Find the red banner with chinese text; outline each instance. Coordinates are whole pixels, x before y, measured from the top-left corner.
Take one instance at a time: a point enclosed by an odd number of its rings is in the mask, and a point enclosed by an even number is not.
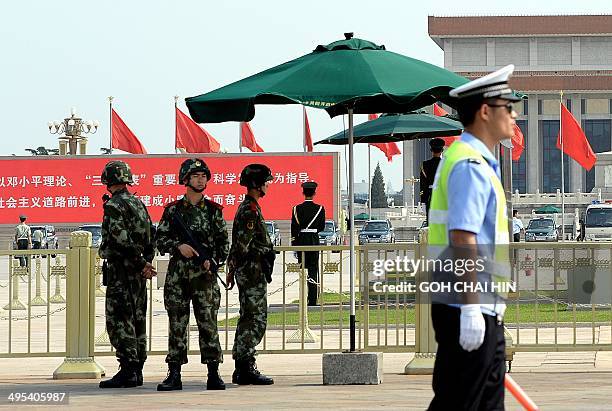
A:
[[[146,205],[154,222],[160,219],[165,205],[183,195],[186,189],[177,182],[180,163],[191,156],[150,155],[146,156],[87,156],[72,158],[39,158],[33,157],[0,159],[0,224],[18,224],[20,214],[27,214],[29,224],[59,223],[99,223],[102,219],[102,195],[106,193],[106,187],[100,183],[100,174],[109,159],[126,161],[132,169],[135,184],[130,188]],[[334,208],[334,153],[327,154],[319,153],[319,155],[296,154],[268,155],[240,155],[226,154],[201,156],[211,169],[212,176],[204,194],[212,200],[222,205],[225,220],[233,220],[237,207],[244,197],[245,188],[239,185],[240,172],[248,163],[263,163],[272,169],[274,179],[267,195],[260,201],[264,217],[270,220],[290,220],[292,206],[303,201],[301,182],[313,180],[318,182],[317,200],[332,215]]]

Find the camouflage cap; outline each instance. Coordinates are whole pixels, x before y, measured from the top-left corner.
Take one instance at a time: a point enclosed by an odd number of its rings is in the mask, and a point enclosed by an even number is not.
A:
[[[107,163],[101,175],[101,182],[107,186],[111,186],[117,184],[133,184],[133,179],[131,170],[128,164],[122,161],[118,160],[114,160]]]
[[[208,167],[204,161],[200,159],[196,158],[192,158],[184,161],[181,166],[179,172],[179,178],[180,182],[184,184],[184,180],[188,178],[193,173],[200,172],[204,172],[206,175],[209,181],[211,177],[211,173]]]
[[[240,185],[244,186],[248,188],[258,188],[264,185],[268,181],[273,180],[272,173],[270,169],[266,165],[260,164],[248,164],[242,171],[240,177]]]

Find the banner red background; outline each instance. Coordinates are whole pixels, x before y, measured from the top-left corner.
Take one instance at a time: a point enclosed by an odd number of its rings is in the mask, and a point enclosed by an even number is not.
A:
[[[72,158],[7,158],[0,160],[0,224],[17,224],[19,215],[24,214],[28,216],[28,223],[100,223],[102,219],[102,196],[107,190],[100,182],[100,174],[107,162],[112,158],[126,161],[130,166],[136,183],[129,189],[144,201],[154,222],[160,219],[164,206],[186,192],[184,186],[178,184],[178,173],[181,163],[190,155],[149,155],[145,156],[88,156]],[[316,200],[326,208],[329,216],[334,215],[334,153],[316,153],[316,155],[263,155],[214,154],[202,156],[212,172],[212,177],[204,193],[212,200],[224,206],[223,212],[226,220],[233,220],[237,207],[243,198],[246,189],[239,185],[240,172],[248,163],[263,163],[271,168],[274,178],[267,195],[260,201],[264,217],[270,220],[290,220],[292,206],[302,201],[301,182],[314,180],[319,183]]]

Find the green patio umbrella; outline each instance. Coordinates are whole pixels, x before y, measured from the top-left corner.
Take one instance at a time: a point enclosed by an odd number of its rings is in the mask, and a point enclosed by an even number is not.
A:
[[[399,113],[408,112],[440,101],[455,105],[447,93],[453,88],[465,83],[466,79],[443,68],[390,51],[369,41],[353,38],[347,33],[348,39],[317,46],[313,52],[202,95],[187,98],[186,102],[191,116],[197,123],[214,123],[228,121],[251,121],[255,114],[255,104],[298,104],[325,109],[332,117],[347,113],[351,107],[354,114],[384,113]]]
[[[376,119],[356,125],[353,130],[354,143],[385,143],[424,138],[442,137],[458,135],[462,133],[463,129],[463,125],[459,122],[446,117],[442,117],[424,113],[417,113],[414,112],[405,114],[385,114]],[[342,131],[315,143],[316,144],[323,144],[344,145],[348,144],[348,136],[346,132]]]
[[[554,206],[550,205],[546,205],[546,206],[540,208],[535,211],[536,214],[548,214],[561,213],[561,210],[558,208]]]
[[[388,51],[384,47],[365,40],[354,38],[352,33],[345,33],[345,40],[317,46],[313,52],[199,96],[187,98],[186,103],[192,118],[199,123],[211,123],[229,121],[250,121],[255,116],[255,104],[299,104],[325,109],[331,117],[343,114],[348,114],[349,198],[354,198],[353,124],[353,113],[367,114],[385,112],[389,113],[408,112],[441,101],[454,107],[455,103],[448,95],[450,90],[467,82],[468,80],[438,66]],[[355,250],[354,237],[350,236],[349,244],[350,290],[350,351],[355,351]],[[353,203],[349,200],[349,225],[354,228]]]

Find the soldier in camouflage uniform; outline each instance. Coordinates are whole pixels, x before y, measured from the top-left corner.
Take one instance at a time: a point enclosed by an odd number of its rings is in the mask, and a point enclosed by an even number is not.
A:
[[[186,193],[184,197],[166,206],[157,231],[156,243],[160,252],[171,254],[164,290],[164,303],[169,318],[168,353],[166,359],[169,369],[167,378],[157,387],[158,391],[182,390],[181,365],[187,363],[187,330],[190,313],[190,301],[193,302],[194,315],[198,326],[201,362],[208,367],[207,390],[225,390],[225,385],[219,374],[219,363],[223,361],[217,326],[217,316],[221,296],[215,273],[211,272],[211,261],[206,260],[199,266],[193,258],[198,252],[191,246],[185,243],[186,239],[177,224],[176,217],[177,213],[186,228],[190,230],[194,239],[203,247],[207,247],[214,262],[213,266],[223,264],[227,257],[229,246],[229,240],[221,206],[205,198],[202,194],[212,174],[202,159],[187,159],[182,164],[179,173],[179,181],[186,186]]]
[[[105,260],[106,286],[106,328],[120,364],[120,370],[113,378],[100,382],[100,388],[124,388],[142,385],[142,369],[147,356],[146,347],[146,311],[147,305],[146,282],[156,274],[151,262],[154,256],[153,236],[151,220],[144,204],[127,190],[127,185],[133,183],[132,174],[128,165],[121,161],[111,161],[105,167],[101,175],[101,180],[112,195],[105,203],[102,227],[102,239],[98,255]]]
[[[242,385],[266,385],[273,384],[273,379],[262,374],[258,371],[255,363],[256,347],[260,342],[265,332],[267,323],[267,285],[261,264],[273,248],[258,201],[267,191],[273,174],[267,166],[259,164],[250,164],[243,169],[240,178],[240,185],[247,187],[247,194],[238,209],[233,223],[232,242],[228,262],[227,285],[231,289],[236,282],[239,291],[240,315],[237,326],[232,354],[235,361],[235,370],[232,377],[232,382]]]

